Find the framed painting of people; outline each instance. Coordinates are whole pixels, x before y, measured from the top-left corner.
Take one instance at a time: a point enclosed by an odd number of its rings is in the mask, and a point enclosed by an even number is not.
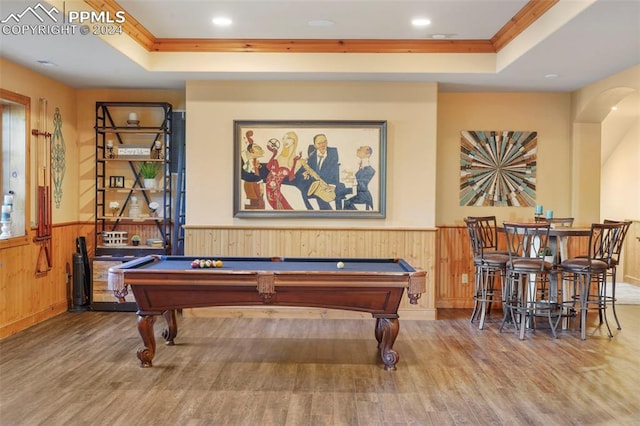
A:
[[[386,172],[386,121],[247,121],[235,120],[234,128],[234,216],[244,218],[261,217],[385,218]]]

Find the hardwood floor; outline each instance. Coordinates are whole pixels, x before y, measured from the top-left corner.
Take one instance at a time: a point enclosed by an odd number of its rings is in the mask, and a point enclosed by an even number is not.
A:
[[[587,341],[581,341],[577,332],[562,332],[555,341],[547,330],[538,329],[521,342],[511,330],[499,334],[496,319],[491,319],[482,332],[468,322],[468,310],[440,310],[440,321],[402,321],[395,348],[401,356],[396,372],[384,371],[376,350],[373,320],[328,320],[180,318],[176,347],[163,346],[160,334],[164,324],[160,318],[155,325],[158,346],[153,369],[141,369],[134,352],[141,346],[134,314],[106,312],[67,313],[0,341],[0,425],[415,425],[484,424],[507,425],[609,425],[639,424],[640,412],[640,306],[618,306],[623,328],[610,340],[605,331],[591,327]]]

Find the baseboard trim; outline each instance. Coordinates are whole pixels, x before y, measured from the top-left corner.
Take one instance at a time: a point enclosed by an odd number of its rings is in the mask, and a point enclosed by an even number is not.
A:
[[[0,327],[0,339],[2,339],[17,333],[23,330],[38,324],[56,316],[68,310],[68,306],[66,302],[62,302],[50,306],[41,311],[37,312],[13,322]]]

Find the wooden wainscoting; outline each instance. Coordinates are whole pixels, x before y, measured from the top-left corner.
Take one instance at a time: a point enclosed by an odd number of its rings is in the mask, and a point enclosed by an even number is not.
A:
[[[46,269],[47,262],[42,259],[41,244],[32,241],[36,231],[30,230],[27,244],[8,248],[1,250],[2,258],[0,265],[1,288],[2,294],[0,298],[0,338],[4,338],[66,311],[69,306],[72,279],[68,274],[72,274],[73,262],[73,255],[76,251],[76,237],[80,235],[90,236],[93,231],[93,224],[87,226],[75,223],[53,225],[52,229],[51,248],[51,270],[37,274],[35,269],[42,271]],[[88,244],[91,238],[87,238]]]
[[[473,304],[474,278],[473,258],[466,227],[456,226],[441,226],[438,231],[437,250],[438,255],[436,271],[436,285],[435,290],[436,308],[471,308]],[[571,237],[568,244],[568,256],[574,256],[587,253],[588,237]],[[506,244],[503,237],[499,232],[499,247],[505,250]],[[463,278],[466,273],[466,283],[463,283]]]
[[[436,272],[437,276],[436,283],[436,308],[472,308],[474,286],[473,282],[474,278],[473,258],[466,227],[454,226],[443,226],[439,228],[437,246],[438,244],[438,255]],[[466,273],[466,283],[463,285],[463,277]]]
[[[185,226],[185,254],[196,256],[245,256],[322,257],[355,258],[359,257],[374,258],[403,258],[416,268],[424,269],[427,273],[427,292],[422,297],[417,305],[410,305],[405,297],[402,303],[400,313],[403,319],[436,319],[434,265],[436,241],[436,229],[385,229],[375,228],[341,229],[278,227],[279,228],[233,227],[203,227]],[[320,309],[301,309],[282,307],[270,307],[207,308],[186,311],[185,315],[210,316],[301,317],[307,318],[314,317],[322,318],[347,316],[352,317],[361,315]]]

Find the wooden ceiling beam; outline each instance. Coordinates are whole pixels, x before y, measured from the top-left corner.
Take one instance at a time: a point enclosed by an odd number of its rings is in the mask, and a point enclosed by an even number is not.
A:
[[[136,41],[142,46],[150,52],[151,48],[156,41],[155,36],[150,32],[138,21],[130,14],[126,12],[126,18],[124,23],[122,24],[123,32]],[[110,16],[115,16],[116,12],[125,10],[116,1],[112,0],[83,0],[97,12],[109,12]]]
[[[170,39],[157,39],[151,50],[159,52],[254,52],[307,53],[495,53],[494,47],[489,40],[387,40],[357,39],[346,40],[324,39],[184,39]]]
[[[491,38],[491,42],[496,52],[498,52],[525,30],[552,7],[560,1],[558,0],[531,0]]]
[[[129,13],[126,14],[126,20],[123,24],[123,31],[150,52],[260,52],[301,53],[497,53],[560,0],[531,0],[489,40],[435,40],[349,39],[345,40],[331,39],[229,39],[157,38]],[[117,11],[125,10],[114,0],[83,0],[95,10],[109,12],[113,17]]]

